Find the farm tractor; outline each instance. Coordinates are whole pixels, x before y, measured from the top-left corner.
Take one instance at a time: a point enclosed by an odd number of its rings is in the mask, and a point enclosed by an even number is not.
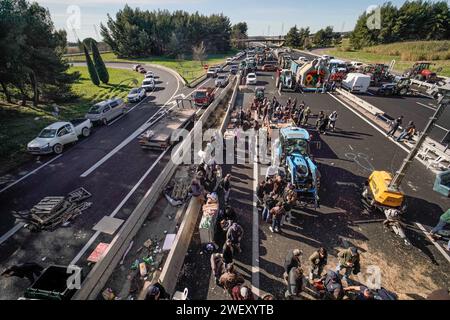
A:
[[[294,91],[295,89],[295,79],[294,79],[292,71],[287,69],[282,69],[284,70],[277,70],[276,85],[277,88],[282,92],[283,90],[288,91]]]
[[[437,82],[439,80],[436,73],[431,71],[429,67],[435,64],[433,64],[429,62],[418,62],[414,64],[412,68],[407,70],[404,75],[406,77],[421,81],[423,81],[433,83]]]

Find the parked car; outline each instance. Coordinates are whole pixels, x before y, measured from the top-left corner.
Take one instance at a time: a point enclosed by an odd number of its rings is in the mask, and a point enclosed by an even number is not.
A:
[[[223,65],[218,65],[213,67],[217,68],[216,69],[218,73],[221,72],[223,72],[223,67],[224,69]]]
[[[232,65],[230,68],[230,73],[233,74],[237,74],[237,73],[239,69],[237,65]]]
[[[106,100],[96,104],[90,108],[88,112],[85,116],[85,118],[90,120],[94,123],[101,123],[105,125],[110,121],[126,113],[126,108],[125,104],[123,100],[119,98],[113,98],[115,99]]]
[[[227,58],[226,61],[228,64],[232,62],[234,60],[231,58]]]
[[[150,71],[148,71],[147,73],[146,71],[145,78],[154,78],[155,76],[154,72]]]
[[[139,64],[135,64],[137,65],[133,65],[132,68],[133,71],[138,71],[142,66]]]
[[[145,68],[143,67],[139,67],[137,71],[142,74],[146,74],[147,72]]]
[[[228,85],[229,81],[229,76],[227,75],[220,75],[216,78],[215,82],[215,86],[218,87],[224,87]]]
[[[141,87],[142,88],[135,88],[130,91],[127,97],[129,103],[130,102],[138,102],[142,100],[146,97],[146,91],[145,89]]]
[[[202,87],[198,89],[192,94],[192,95],[194,102],[195,105],[199,107],[206,107],[210,105],[215,98],[214,89],[215,88],[209,87]]]
[[[76,119],[69,122],[57,122],[50,125],[43,129],[37,137],[27,144],[27,149],[29,153],[38,155],[54,153],[58,154],[62,153],[64,146],[71,143],[77,142],[80,135],[86,137],[90,135],[92,124],[89,119]]]
[[[142,88],[144,88],[146,92],[154,90],[155,86],[155,82],[153,78],[145,78],[142,83]]]
[[[218,73],[217,69],[214,67],[210,67],[207,72],[207,76],[208,78],[210,77],[214,78],[217,77],[217,73]]]
[[[249,73],[246,78],[246,84],[249,85],[256,85],[257,83],[257,77],[255,73]]]
[[[276,71],[277,69],[277,67],[275,65],[271,64],[265,64],[264,66],[263,64],[262,71]]]

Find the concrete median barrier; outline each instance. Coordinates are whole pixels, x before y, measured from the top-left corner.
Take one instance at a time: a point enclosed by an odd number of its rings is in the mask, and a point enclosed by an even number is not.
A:
[[[171,178],[179,166],[170,160],[151,187],[146,193],[117,234],[113,239],[105,252],[84,280],[81,287],[76,293],[72,299],[75,300],[95,300],[125,253],[128,248],[130,243],[139,230],[158,199],[161,195],[161,191]],[[227,86],[210,106],[206,109],[189,134],[192,139],[186,139],[177,146],[177,152],[183,150],[186,143],[192,141],[194,132],[196,126],[202,126],[210,116],[227,96],[232,88],[235,87],[236,79],[231,82]],[[193,213],[185,217],[183,232],[176,236],[179,239],[186,239],[190,233],[192,221],[189,219],[194,219],[196,205],[188,206]],[[171,277],[176,279],[180,266],[177,259],[173,265],[167,266],[167,271],[162,274],[167,281]],[[179,241],[179,245],[173,247],[168,256],[178,257],[178,253],[183,251],[183,243]],[[171,260],[165,263],[171,264]]]
[[[353,94],[343,89],[336,89],[336,91],[341,95],[353,102],[359,105],[359,106],[375,116],[384,115],[384,111],[383,111],[369,103],[360,98]]]

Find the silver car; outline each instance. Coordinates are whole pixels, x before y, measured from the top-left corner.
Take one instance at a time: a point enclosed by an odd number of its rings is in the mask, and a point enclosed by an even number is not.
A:
[[[94,123],[101,123],[105,125],[110,121],[126,113],[126,108],[125,104],[123,100],[119,98],[116,98],[104,101],[103,101],[92,106],[88,112],[85,116],[85,118],[90,120]]]

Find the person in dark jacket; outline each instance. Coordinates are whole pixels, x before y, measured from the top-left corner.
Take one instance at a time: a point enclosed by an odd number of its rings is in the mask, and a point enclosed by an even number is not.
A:
[[[288,279],[287,278],[291,269],[294,268],[301,266],[301,258],[303,254],[302,250],[298,249],[294,249],[287,254],[285,258],[284,267],[284,279]]]
[[[234,251],[232,243],[230,240],[227,240],[224,245],[223,248],[223,254],[222,252],[224,262],[226,266],[227,265],[233,262],[233,255]]]
[[[344,293],[343,287],[341,282],[340,275],[336,272],[332,270],[329,270],[326,275],[326,276],[322,278],[325,292],[324,299],[327,300],[342,300]]]
[[[391,128],[387,133],[388,138],[390,136],[394,137],[396,132],[401,125],[403,120],[403,116],[399,116],[391,125]]]
[[[341,269],[346,269],[345,274],[343,278],[344,281],[347,281],[347,279],[352,273],[356,275],[360,272],[360,256],[357,247],[350,247],[350,248],[343,250],[338,253],[338,264],[336,268],[336,272],[340,272]]]
[[[244,232],[243,228],[238,224],[237,223],[233,223],[227,232],[226,239],[231,241],[233,248],[237,250],[239,254],[242,251],[240,245]]]

